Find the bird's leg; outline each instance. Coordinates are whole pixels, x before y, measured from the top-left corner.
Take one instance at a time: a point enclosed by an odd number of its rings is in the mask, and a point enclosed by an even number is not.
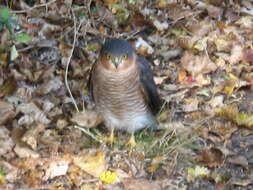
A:
[[[114,129],[112,129],[109,137],[106,139],[107,143],[111,145],[112,147],[114,140]]]
[[[134,133],[132,133],[130,138],[127,144],[130,145],[131,149],[132,148],[136,147],[137,143],[136,144]]]

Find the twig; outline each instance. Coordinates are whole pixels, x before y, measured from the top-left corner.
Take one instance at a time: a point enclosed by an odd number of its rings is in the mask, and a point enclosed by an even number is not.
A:
[[[98,142],[102,144],[103,142],[94,136],[94,135],[84,128],[80,127],[76,125],[73,127],[80,130],[93,139]]]
[[[74,105],[77,111],[78,113],[79,111],[79,109],[76,103],[75,99],[74,99],[68,84],[68,75],[67,77],[70,62],[74,51],[76,40],[77,29],[76,26],[76,18],[72,9],[71,10],[74,20],[74,38],[71,51],[70,54],[70,56],[68,57],[65,73],[65,83],[67,90],[70,95],[72,102]]]

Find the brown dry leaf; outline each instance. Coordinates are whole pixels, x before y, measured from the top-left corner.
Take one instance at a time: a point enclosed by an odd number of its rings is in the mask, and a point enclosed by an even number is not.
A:
[[[180,6],[178,2],[172,1],[173,2],[169,1],[170,2],[168,6],[166,8],[167,12],[171,13],[168,15],[170,19],[174,20],[172,21],[177,21],[183,18],[185,18],[189,16],[190,15],[194,15],[189,9],[185,9],[181,6]]]
[[[202,162],[208,166],[208,167],[213,168],[211,167],[216,167],[218,166],[224,161],[223,154],[219,149],[213,147],[211,148],[205,148],[200,152],[202,153],[198,156],[198,160]]]
[[[6,80],[2,86],[0,86],[0,98],[11,94],[16,90],[17,86],[17,81],[13,78],[8,78],[10,79]]]
[[[49,179],[51,179],[55,177],[65,175],[67,172],[69,167],[70,161],[71,160],[64,160],[66,159],[62,160],[61,159],[54,161],[50,162],[50,163],[46,169],[45,172],[45,177],[44,175],[43,180],[45,180],[45,181]]]
[[[244,49],[243,52],[243,56],[245,61],[251,63],[253,63],[253,49]]]
[[[214,29],[215,25],[211,20],[205,19],[207,20],[199,21],[201,22],[192,21],[194,22],[189,22],[187,28],[191,33],[193,33],[196,38],[200,39],[200,38],[205,36],[207,34]]]
[[[16,113],[14,111],[14,107],[13,105],[9,103],[4,101],[0,101],[0,125],[1,125],[7,122],[12,119],[16,116]]]
[[[242,60],[243,60],[244,55],[243,53],[243,49],[242,45],[238,44],[234,44],[231,50],[230,56],[227,58],[229,59],[227,59],[230,64],[234,64],[238,63]]]
[[[49,81],[46,81],[41,85],[39,87],[36,91],[36,94],[39,95],[44,95],[50,93],[50,92],[59,90],[60,88],[64,86],[62,79],[59,77],[55,77]]]
[[[185,70],[181,69],[178,74],[177,79],[178,82],[181,83],[185,83],[187,79],[187,74]]]
[[[93,128],[97,127],[101,122],[102,124],[102,119],[98,113],[96,111],[92,110],[85,110],[81,112],[76,112],[71,119],[71,121],[82,127],[89,128]]]
[[[22,117],[20,117],[18,121],[19,125],[26,124],[30,124],[34,121],[40,122],[44,124],[49,124],[50,122],[50,120],[48,120],[44,112],[40,110],[40,108],[33,102],[29,102],[31,103],[23,103],[17,106],[17,111],[18,111],[24,114]]]
[[[215,71],[217,68],[217,66],[210,60],[208,56],[204,54],[205,55],[196,55],[196,56],[191,53],[187,52],[186,52],[181,59],[181,63],[182,67],[190,73],[195,78],[197,75],[209,73]]]
[[[36,150],[37,146],[37,144],[38,134],[43,131],[46,127],[45,125],[39,123],[39,124],[33,127],[26,131],[27,132],[23,135],[22,140],[24,142],[30,146],[33,150]]]
[[[229,140],[231,136],[237,129],[237,127],[229,122],[219,121],[220,120],[215,120],[213,124],[212,123],[212,128],[210,129],[212,133],[219,135],[222,139],[222,141],[227,140]]]
[[[194,47],[193,46],[198,39],[194,36],[193,37],[187,36],[179,36],[177,40],[180,47],[185,49],[190,50]]]
[[[10,138],[10,133],[4,126],[0,126],[0,156],[1,156],[12,150],[12,149],[14,145],[14,143],[11,137]]]
[[[14,152],[19,156],[17,157],[24,158],[38,158],[39,156],[40,155],[36,152],[27,147],[20,144],[16,144],[15,149],[14,147]]]
[[[195,98],[190,98],[188,99],[184,99],[183,110],[185,112],[190,112],[197,111],[198,109],[199,100]]]
[[[156,182],[154,182],[142,179],[137,179],[139,180],[133,179],[128,179],[123,181],[124,187],[125,190],[152,190],[150,189],[155,190],[161,190],[161,189],[160,185]]]
[[[75,165],[76,165],[83,170],[89,174],[95,177],[99,177],[102,173],[106,171],[107,165],[105,159],[105,153],[103,152],[97,152],[94,154],[89,154],[81,155],[73,157],[73,161]]]
[[[241,155],[238,155],[234,156],[229,156],[231,157],[227,158],[227,162],[231,163],[232,164],[238,165],[246,169],[248,169],[249,164],[247,158],[245,156]]]
[[[222,17],[223,11],[224,11],[223,8],[214,6],[212,5],[208,5],[207,8],[208,14],[209,16],[214,18],[218,18]]]

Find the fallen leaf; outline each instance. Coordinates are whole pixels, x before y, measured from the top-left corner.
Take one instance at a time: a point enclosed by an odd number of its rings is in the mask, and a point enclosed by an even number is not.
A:
[[[34,150],[36,150],[37,146],[37,144],[38,134],[43,131],[46,127],[46,126],[40,123],[39,124],[33,127],[26,131],[22,138],[22,141],[26,143]]]
[[[107,172],[103,172],[100,176],[101,177],[99,177],[102,182],[108,183],[111,184],[109,183],[114,183],[116,181],[117,177],[117,173],[109,171],[105,171]]]
[[[17,157],[23,158],[27,158],[29,157],[34,158],[38,158],[39,156],[40,155],[36,152],[25,146],[18,144],[17,143],[14,149],[14,152],[19,156]]]
[[[183,111],[186,112],[190,112],[197,111],[198,109],[199,100],[195,98],[192,98],[188,99],[184,99],[184,103],[182,107],[183,107]]]
[[[205,164],[209,167],[216,167],[220,165],[224,160],[222,152],[218,149],[213,147],[211,148],[205,148],[203,149],[198,157],[199,161]]]
[[[123,181],[124,187],[125,190],[152,190],[150,189],[155,190],[161,190],[161,188],[158,183],[147,180],[143,180],[139,179],[138,180],[134,179],[128,179]]]
[[[190,182],[194,182],[197,178],[201,178],[206,177],[210,174],[210,171],[205,167],[201,166],[197,166],[194,168],[188,168],[187,173],[187,181]]]
[[[4,101],[0,101],[0,125],[2,125],[14,118],[16,115],[15,110],[14,112],[14,107],[13,105],[9,103]]]
[[[45,181],[49,179],[51,179],[55,177],[65,175],[67,173],[69,166],[70,161],[68,160],[56,160],[58,161],[54,161],[50,162],[49,166],[46,168],[45,173],[45,177],[44,175],[43,180],[45,180]]]
[[[158,156],[154,158],[151,163],[148,167],[147,169],[150,173],[154,173],[159,167],[159,166],[161,163],[165,158],[161,156]]]
[[[238,107],[235,105],[230,105],[223,108],[216,110],[216,114],[219,116],[221,116],[229,119],[237,124],[237,125],[246,127],[252,129],[253,127],[253,114],[249,114],[241,112],[238,111]]]
[[[102,118],[100,116],[96,111],[92,110],[85,110],[81,112],[76,112],[71,119],[71,121],[82,127],[88,128],[92,128],[96,127],[102,122]]]
[[[11,151],[14,146],[14,143],[10,135],[10,133],[4,126],[0,126],[0,156],[5,155],[7,152]]]
[[[74,164],[76,165],[83,170],[89,174],[95,177],[100,177],[101,174],[106,171],[107,163],[106,165],[105,157],[105,153],[103,152],[97,152],[94,154],[89,154],[77,156],[76,155],[73,159]]]
[[[11,94],[16,90],[17,86],[17,82],[14,78],[10,78],[6,80],[2,86],[0,86],[0,98]]]
[[[208,56],[204,54],[205,55],[196,55],[196,56],[191,53],[187,52],[186,52],[181,59],[181,63],[182,67],[190,73],[191,73],[192,76],[195,77],[200,74],[204,74],[212,72],[216,70],[217,68],[217,66],[210,60]]]

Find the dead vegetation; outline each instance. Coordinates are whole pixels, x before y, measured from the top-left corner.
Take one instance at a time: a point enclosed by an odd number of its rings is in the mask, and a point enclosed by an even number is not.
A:
[[[253,189],[253,182],[253,42],[253,1],[213,0],[200,1],[196,0],[173,1],[163,0],[150,1],[126,0],[92,0],[88,1],[74,0],[54,0],[48,1],[14,0],[12,1],[0,1],[3,6],[8,6],[11,11],[11,15],[1,12],[0,17],[0,126],[0,189],[84,189],[145,190],[154,189],[158,190],[233,189]],[[103,138],[109,134],[95,113],[86,86],[91,66],[96,60],[103,40],[109,37],[118,37],[128,39],[140,54],[152,61],[155,80],[164,103],[157,118],[160,124],[160,129],[156,131],[146,129],[136,134],[138,146],[132,150],[126,144],[128,134],[117,132],[117,139],[112,147],[105,144]],[[76,102],[74,105],[66,86],[66,82]],[[6,23],[11,23],[9,29]]]

